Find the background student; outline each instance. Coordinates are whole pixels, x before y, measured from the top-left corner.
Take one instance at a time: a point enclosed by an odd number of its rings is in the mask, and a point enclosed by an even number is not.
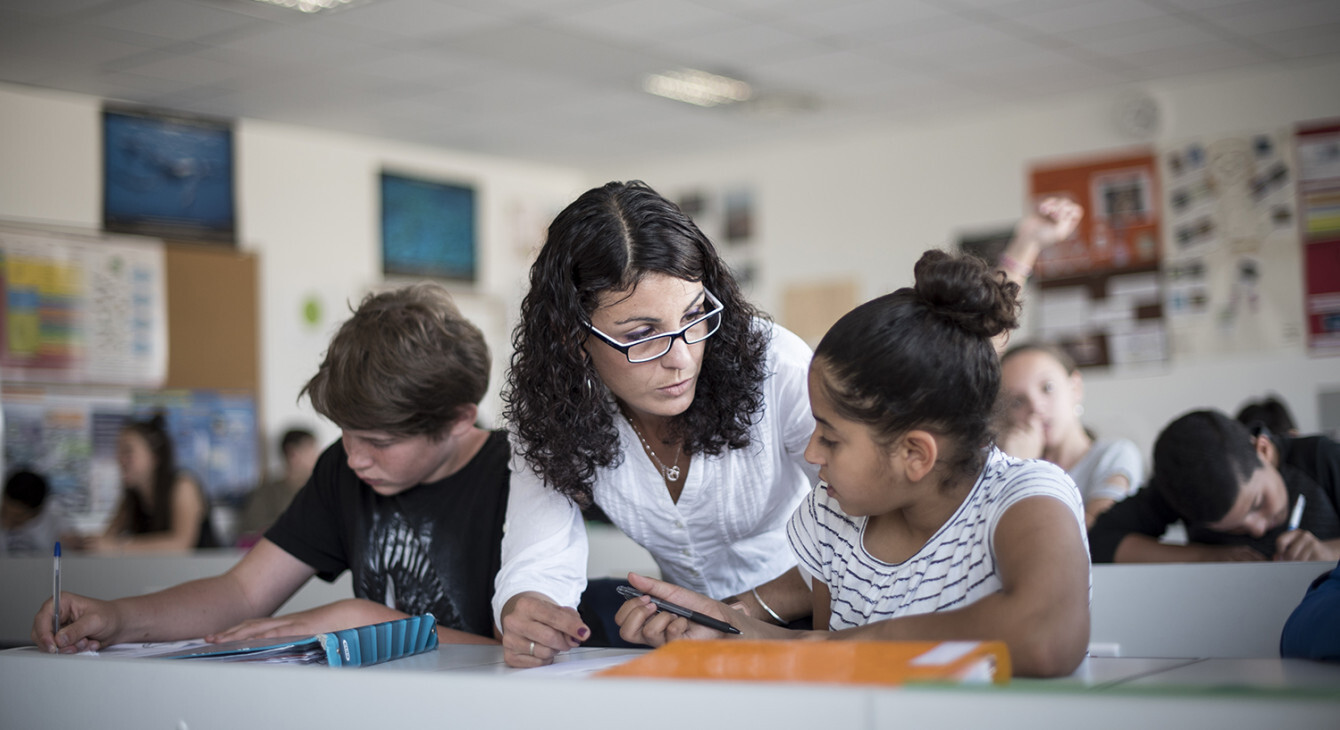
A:
[[[1058,465],[1068,473],[1079,489],[1085,506],[1086,525],[1091,526],[1098,515],[1137,489],[1143,478],[1143,460],[1135,443],[1125,439],[1098,439],[1083,425],[1083,379],[1073,359],[1060,348],[1042,343],[1024,343],[1009,348],[1001,358],[1001,420],[997,445],[1006,453],[1019,458],[1041,458]]]
[[[1250,430],[1259,425],[1265,426],[1272,434],[1288,437],[1295,437],[1301,434],[1286,404],[1277,395],[1269,395],[1259,400],[1247,401],[1236,414],[1235,419],[1246,426]]]
[[[1293,437],[1274,435],[1262,430],[1254,435],[1242,424],[1215,410],[1190,411],[1167,425],[1155,441],[1153,471],[1145,488],[1098,517],[1089,533],[1093,562],[1178,562],[1260,560],[1340,560],[1340,445],[1323,436]],[[1186,525],[1188,542],[1185,546],[1159,543],[1159,539],[1168,526],[1181,519]],[[1301,495],[1305,501],[1298,529],[1291,529],[1287,522]]]
[[[51,497],[46,478],[28,469],[19,469],[7,477],[0,503],[0,556],[51,555],[55,543],[68,528],[65,514],[58,501]]]
[[[815,426],[805,456],[820,468],[821,482],[790,520],[788,537],[803,569],[812,577],[814,626],[829,630],[807,635],[764,624],[689,590],[631,574],[635,588],[727,621],[742,629],[744,638],[903,639],[1001,639],[1008,645],[1015,672],[1026,677],[1070,674],[1084,657],[1089,635],[1089,574],[1082,505],[1069,479],[1052,463],[1012,458],[991,446],[990,419],[1001,377],[992,338],[1016,324],[1018,286],[991,273],[981,261],[930,250],[916,264],[916,284],[862,305],[840,319],[819,343],[807,378]],[[724,635],[655,609],[645,597],[628,601],[617,614],[624,638],[654,644],[681,637],[712,638]]]
[[[480,330],[462,317],[443,288],[424,284],[367,297],[336,334],[315,377],[304,387],[316,411],[342,428],[342,438],[324,451],[308,484],[262,540],[224,575],[192,581],[152,594],[109,601],[62,593],[60,632],[52,636],[49,599],[35,617],[31,638],[40,648],[68,653],[129,641],[161,641],[205,637],[212,640],[311,634],[433,612],[441,642],[493,643],[490,603],[508,491],[506,434],[476,428],[477,405],[488,388],[489,354]],[[330,581],[348,568],[356,597],[304,612],[266,619],[315,574]]]
[[[176,552],[220,546],[212,524],[209,498],[200,482],[188,471],[177,468],[174,446],[161,411],[144,420],[129,419],[118,436],[117,457],[123,493],[103,534],[79,542],[77,547],[96,553],[131,553]]]
[[[287,429],[280,440],[279,447],[284,466],[282,475],[276,479],[259,486],[249,495],[238,523],[238,547],[248,547],[254,544],[260,536],[284,512],[297,492],[308,482],[320,452],[313,433],[302,428]]]

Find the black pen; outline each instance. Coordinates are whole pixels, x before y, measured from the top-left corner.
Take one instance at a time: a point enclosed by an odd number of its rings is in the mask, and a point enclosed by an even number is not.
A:
[[[685,618],[691,621],[724,633],[737,634],[742,633],[739,629],[723,621],[652,596],[648,596],[653,605],[659,609]],[[618,593],[626,598],[633,598],[640,597],[646,594],[630,586],[617,586]]]

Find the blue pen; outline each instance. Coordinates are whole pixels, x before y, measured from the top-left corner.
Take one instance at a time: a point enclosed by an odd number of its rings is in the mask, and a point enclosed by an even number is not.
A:
[[[53,642],[60,628],[60,604],[61,582],[60,568],[61,548],[60,542],[56,541],[54,548],[53,569],[53,605],[52,624]]]

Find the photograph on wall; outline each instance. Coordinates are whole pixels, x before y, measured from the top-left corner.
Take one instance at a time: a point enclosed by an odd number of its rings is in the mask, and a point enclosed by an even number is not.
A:
[[[384,275],[431,277],[473,282],[477,275],[477,218],[475,189],[468,185],[430,180],[382,171],[380,178],[382,258]]]
[[[232,122],[179,113],[110,105],[103,110],[103,228],[108,231],[183,240],[231,243],[235,242],[234,150]]]
[[[1166,196],[1164,266],[1165,302],[1171,348],[1175,356],[1201,356],[1294,347],[1302,341],[1303,324],[1297,285],[1302,275],[1297,225],[1293,144],[1289,130],[1277,129],[1186,140],[1161,149],[1160,160]]]

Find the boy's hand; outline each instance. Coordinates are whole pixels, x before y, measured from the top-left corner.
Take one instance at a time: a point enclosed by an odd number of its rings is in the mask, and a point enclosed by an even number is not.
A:
[[[1274,561],[1333,561],[1340,560],[1339,551],[1307,530],[1298,529],[1285,532],[1277,537]]]
[[[50,653],[72,654],[85,651],[93,651],[115,642],[111,640],[116,634],[120,624],[120,618],[113,603],[65,592],[61,592],[60,632],[52,636],[52,601],[47,599],[36,614],[30,636],[36,646]]]

